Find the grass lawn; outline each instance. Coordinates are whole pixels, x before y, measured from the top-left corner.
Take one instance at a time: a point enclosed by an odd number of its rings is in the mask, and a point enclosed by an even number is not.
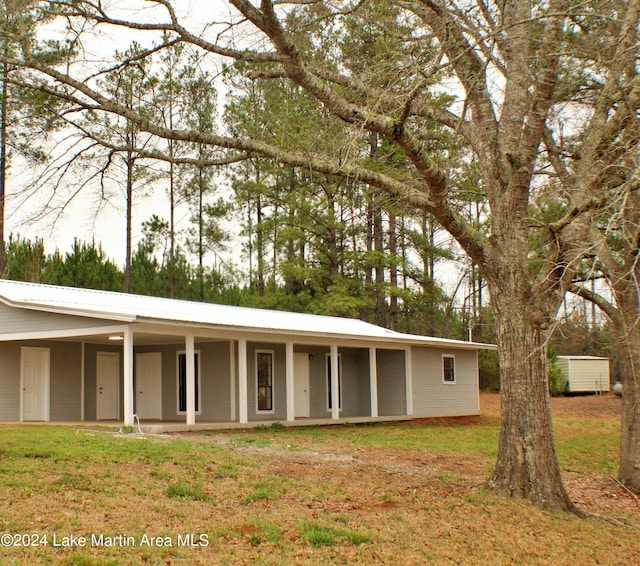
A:
[[[525,504],[505,500],[483,490],[481,484],[490,471],[497,451],[498,426],[495,416],[464,422],[428,422],[294,429],[268,428],[250,431],[174,435],[170,437],[119,436],[111,431],[48,426],[0,426],[0,564],[372,564],[640,564],[640,502],[611,479],[616,469],[619,426],[615,421],[573,417],[556,419],[555,428],[559,454],[568,489],[581,508],[593,515],[587,520],[542,511]]]

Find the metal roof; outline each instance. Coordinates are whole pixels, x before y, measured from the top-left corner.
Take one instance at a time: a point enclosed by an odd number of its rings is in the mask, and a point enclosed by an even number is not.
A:
[[[557,357],[560,359],[584,360],[608,360],[609,358],[597,356],[583,355],[558,355]]]
[[[127,322],[168,322],[190,325],[201,325],[218,329],[234,329],[258,332],[276,332],[322,336],[418,344],[467,349],[494,349],[494,345],[413,335],[400,333],[355,319],[233,306],[213,304],[96,290],[0,280],[0,300],[9,306],[49,312]]]

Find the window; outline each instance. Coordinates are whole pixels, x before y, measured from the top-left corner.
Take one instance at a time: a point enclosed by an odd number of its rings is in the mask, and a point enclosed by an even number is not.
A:
[[[177,357],[177,386],[178,414],[186,414],[187,400],[186,387],[187,383],[186,370],[186,352],[178,352]],[[194,352],[195,376],[195,412],[200,415],[200,407],[199,403],[200,397],[200,351]]]
[[[455,383],[455,357],[451,355],[442,355],[443,373],[443,383]]]
[[[257,410],[273,412],[273,352],[267,351],[256,351],[256,358],[257,397]]]
[[[331,368],[331,356],[327,354],[326,358],[326,362],[327,388],[327,410],[330,411],[332,410],[332,391]],[[338,388],[339,410],[343,409],[342,408],[342,381],[341,376],[341,355],[338,355]]]

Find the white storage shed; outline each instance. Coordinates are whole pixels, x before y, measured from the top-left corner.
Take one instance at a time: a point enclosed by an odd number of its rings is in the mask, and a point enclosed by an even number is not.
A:
[[[610,382],[609,359],[604,357],[584,356],[579,355],[573,356],[564,355],[558,357],[557,363],[560,368],[567,379],[567,391],[571,393],[580,392],[606,392],[610,391]]]

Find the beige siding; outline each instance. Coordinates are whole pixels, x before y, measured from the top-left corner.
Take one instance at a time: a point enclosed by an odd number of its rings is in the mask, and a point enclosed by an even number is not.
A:
[[[47,345],[50,349],[50,420],[54,422],[75,421],[81,421],[81,343],[53,342]]]
[[[94,318],[64,315],[10,307],[0,302],[0,334],[10,335],[18,333],[24,333],[89,328],[122,324]]]
[[[0,343],[0,422],[15,422],[19,421],[20,415],[20,409],[19,405],[20,395],[20,344],[14,343]]]
[[[195,341],[195,350],[200,353],[200,414],[196,414],[196,421],[227,421],[231,419],[230,400],[230,358],[228,342],[201,342]],[[135,348],[135,353],[144,353],[159,352],[162,356],[162,419],[169,421],[186,421],[186,415],[178,412],[177,365],[177,358],[178,352],[185,352],[185,344],[178,343],[174,345],[152,346],[139,347]]]
[[[405,352],[402,350],[385,350],[379,349],[377,352],[377,369],[378,391],[379,416],[399,416],[407,414],[406,400],[405,357]]]
[[[412,347],[412,376],[414,417],[431,417],[475,415],[479,414],[477,356],[476,351],[450,350],[432,348]],[[443,383],[442,357],[443,354],[455,356],[455,383]]]
[[[368,356],[368,350],[349,348],[339,348],[339,354],[341,358],[342,392],[342,409],[340,413],[341,417],[365,416],[370,414],[370,394]],[[328,397],[327,392],[324,397]]]
[[[344,348],[339,348],[338,352],[341,360],[342,390],[342,407],[339,417],[370,416],[370,394],[368,349]],[[304,347],[300,346],[296,351],[308,353],[314,358],[309,360],[310,384],[310,418],[331,418],[331,412],[328,408],[328,379],[327,368],[329,347]]]
[[[569,360],[566,358],[558,357],[556,361],[557,366],[562,372],[567,379],[568,381],[569,373]]]
[[[595,358],[591,359],[571,358],[568,360],[569,386],[569,392],[586,392],[609,391],[610,387],[609,376],[609,361],[606,359],[599,359]]]
[[[20,359],[22,346],[45,348],[50,348],[50,418],[51,422],[79,421],[81,417],[81,348],[79,343],[43,341],[0,343],[0,422],[17,422],[20,418]]]
[[[322,347],[314,346],[304,348],[314,358],[309,360],[310,384],[310,418],[325,418],[330,417],[330,412],[327,405],[327,388],[326,357],[329,352],[329,347]]]

